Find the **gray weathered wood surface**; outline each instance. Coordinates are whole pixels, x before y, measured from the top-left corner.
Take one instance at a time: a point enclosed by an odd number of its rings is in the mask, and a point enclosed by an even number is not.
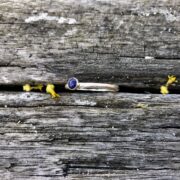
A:
[[[43,180],[70,179],[95,179],[99,180],[112,179],[167,179],[180,180],[180,95],[172,94],[165,96],[158,94],[112,93],[78,93],[63,92],[59,100],[52,100],[49,94],[16,92],[17,88],[13,92],[0,90],[0,179],[4,180],[15,179]],[[174,74],[180,80],[180,1],[172,0],[70,0],[0,0],[0,86],[12,85],[12,87],[26,83],[36,83],[40,82],[62,84],[66,82],[68,77],[75,76],[81,81],[114,83],[132,88],[157,89],[166,82],[167,75]],[[178,82],[172,89],[180,90],[180,86]]]
[[[150,1],[146,0],[102,0],[98,1],[94,0],[83,0],[79,1],[73,0],[38,0],[34,1],[30,0],[0,0],[0,84],[21,84],[27,82],[45,82],[49,81],[57,83],[64,83],[68,77],[76,75],[82,81],[111,82],[117,83],[123,85],[138,87],[149,87],[158,88],[160,84],[164,83],[167,74],[173,74],[180,78],[180,56],[179,52],[180,48],[180,29],[179,25],[180,19],[180,0],[154,0]]]
[[[180,126],[179,119],[180,113],[179,106],[180,95],[162,96],[164,95],[122,94],[100,93],[91,95],[93,93],[80,94],[76,93],[72,94],[63,94],[60,101],[49,100],[49,95],[45,95],[37,93],[10,93],[2,92],[0,95],[0,105],[5,107],[0,107],[0,115],[1,119],[0,126],[0,139],[1,143],[0,154],[1,159],[0,166],[3,179],[15,178],[20,179],[58,179],[64,176],[68,179],[105,179],[109,178],[126,179],[163,179],[180,179],[180,144]]]

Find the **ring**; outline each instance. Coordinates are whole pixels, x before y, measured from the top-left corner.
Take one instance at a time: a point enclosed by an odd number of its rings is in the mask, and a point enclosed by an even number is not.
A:
[[[71,90],[93,91],[111,92],[118,92],[119,90],[119,89],[118,85],[113,84],[97,83],[79,83],[78,79],[74,77],[73,77],[71,78],[67,81],[67,82],[65,86],[66,89]]]

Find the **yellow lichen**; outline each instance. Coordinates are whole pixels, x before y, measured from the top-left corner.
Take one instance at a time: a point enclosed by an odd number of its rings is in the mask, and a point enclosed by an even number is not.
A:
[[[32,87],[32,89],[37,90],[38,90],[42,91],[43,85],[42,84],[38,84],[38,85]]]
[[[25,84],[23,87],[23,91],[27,91],[27,92],[31,91],[31,86],[29,84]]]
[[[43,85],[41,84],[37,84],[39,85],[31,86],[30,84],[26,84],[23,86],[23,90],[27,92],[31,91],[32,90],[38,90],[42,91]]]
[[[140,103],[139,102],[136,106],[136,108],[140,108],[144,109],[148,108],[148,104]]]
[[[168,82],[167,80],[166,86],[168,86],[176,82],[177,82],[177,80],[175,76],[171,75],[168,76]]]
[[[163,95],[165,95],[169,93],[168,88],[167,86],[161,86],[160,91]]]
[[[168,94],[169,92],[168,88],[170,88],[168,87],[174,83],[178,82],[176,76],[170,75],[168,75],[168,79],[166,84],[160,87],[160,92],[164,95]]]
[[[46,92],[50,94],[51,94],[52,98],[59,98],[60,97],[59,94],[56,93],[54,89],[55,89],[55,86],[52,84],[48,84],[46,87]]]

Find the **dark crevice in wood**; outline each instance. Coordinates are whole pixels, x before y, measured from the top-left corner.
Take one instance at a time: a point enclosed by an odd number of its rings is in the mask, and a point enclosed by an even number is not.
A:
[[[160,94],[160,89],[154,88],[146,88],[125,86],[119,86],[119,92],[122,93],[128,93],[145,94]],[[11,92],[22,92],[23,90],[23,85],[0,85],[0,92],[4,91]],[[86,93],[90,92],[94,93],[91,91],[74,91],[66,90],[63,84],[54,84],[55,86],[56,91],[59,93],[67,92],[76,93]],[[180,94],[180,90],[178,89],[174,89],[174,87],[172,88],[170,88],[170,93],[173,94]],[[42,92],[46,92],[46,85],[44,85]],[[37,90],[33,90],[33,92],[40,92]],[[99,93],[101,92],[97,92],[95,93]]]
[[[29,175],[29,177],[55,177],[53,178],[58,177],[62,177],[62,175],[40,175],[36,174],[34,175]]]
[[[37,66],[35,65],[29,65],[25,66],[17,65],[11,65],[11,61],[9,64],[3,65],[4,64],[0,65],[0,68],[8,68],[6,67],[11,68],[18,68],[22,69],[31,68],[37,68]]]
[[[104,169],[111,170],[137,170],[137,168],[133,168],[132,166],[132,168],[124,167],[120,166],[122,167],[114,167],[104,166],[100,167],[94,166],[70,166],[70,169],[94,169],[98,170],[96,169],[102,170],[106,170]],[[155,169],[151,168],[140,168],[142,169],[138,168],[138,170],[168,170],[171,168],[160,168],[156,169],[155,167]]]
[[[161,94],[160,91],[160,86],[157,90],[157,88],[150,88],[146,87],[148,88],[135,87],[123,86],[119,86],[119,92],[129,93],[144,94]],[[178,89],[176,89],[170,88],[170,94],[180,94],[180,90]]]
[[[120,88],[119,92],[124,93],[128,93],[145,94],[161,94],[159,89],[153,88],[155,89],[151,88],[139,88],[124,86],[120,86]],[[0,86],[1,89],[0,90],[1,91],[20,92],[22,92],[23,91],[22,86],[17,85],[15,86],[8,85],[6,86]],[[74,91],[66,90],[64,87],[64,85],[55,85],[56,89],[57,92],[60,93],[68,92],[73,93],[77,93],[77,92],[82,94],[90,92],[93,93],[92,91]],[[170,94],[180,94],[180,91],[177,89],[171,89]],[[33,90],[33,92],[40,92],[37,90]],[[45,92],[45,88],[44,88],[42,92]],[[98,93],[102,93],[100,92],[95,92]]]
[[[139,94],[137,93],[143,94],[143,93],[147,94],[151,93],[152,94],[160,94],[160,90],[159,89],[151,88],[140,88],[125,86],[119,86],[119,92],[135,93]]]
[[[161,126],[159,127],[153,129],[180,129],[180,126]]]

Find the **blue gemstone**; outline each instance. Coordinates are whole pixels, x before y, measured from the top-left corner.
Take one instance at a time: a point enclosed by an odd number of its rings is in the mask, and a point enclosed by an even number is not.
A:
[[[77,85],[77,83],[78,83],[76,78],[73,78],[69,79],[68,83],[68,87],[71,89],[75,89]]]

